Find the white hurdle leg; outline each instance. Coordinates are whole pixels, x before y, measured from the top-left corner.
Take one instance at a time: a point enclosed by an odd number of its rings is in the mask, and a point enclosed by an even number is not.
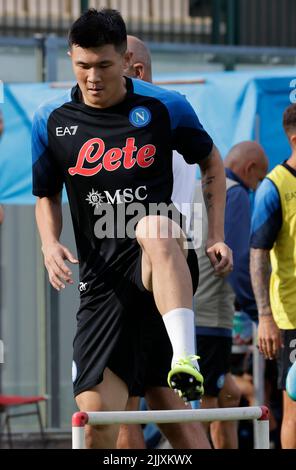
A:
[[[75,449],[85,449],[85,426],[88,422],[88,414],[83,412],[78,412],[73,415],[72,420],[72,448]]]
[[[255,449],[269,449],[270,447],[269,434],[269,411],[267,407],[263,406],[261,407],[262,411],[262,416],[256,420],[254,420],[254,445]]]

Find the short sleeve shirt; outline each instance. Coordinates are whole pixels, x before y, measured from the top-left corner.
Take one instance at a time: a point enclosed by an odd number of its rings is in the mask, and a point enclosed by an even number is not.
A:
[[[99,276],[110,263],[116,268],[116,263],[124,262],[124,255],[134,243],[121,228],[126,227],[129,219],[123,220],[130,208],[130,215],[138,202],[149,212],[150,204],[170,203],[173,189],[173,174],[172,155],[174,149],[181,153],[188,164],[200,163],[212,151],[213,141],[202,126],[194,110],[185,98],[177,92],[168,91],[145,82],[126,78],[127,93],[123,101],[111,107],[102,109],[89,106],[84,103],[78,85],[58,99],[40,107],[34,116],[32,139],[33,165],[33,194],[40,197],[49,197],[60,192],[65,184],[70,205],[80,263],[80,268],[83,272],[92,270]],[[110,221],[112,210],[116,221],[120,221],[120,235],[116,229],[114,237],[102,236],[102,231]],[[112,226],[108,231],[112,234]]]

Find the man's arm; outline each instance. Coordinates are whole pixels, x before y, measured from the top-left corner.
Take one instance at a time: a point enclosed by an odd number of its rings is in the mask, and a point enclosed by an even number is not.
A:
[[[208,230],[207,253],[217,275],[224,276],[228,274],[232,269],[233,262],[232,259],[232,253],[230,249],[224,242],[224,219],[226,192],[225,173],[223,163],[217,148],[214,145],[212,150],[208,157],[199,162],[202,176],[202,184],[203,194],[207,211],[208,221]]]
[[[282,224],[282,216],[280,200],[277,189],[270,179],[265,178],[256,192],[252,218],[251,239],[250,267],[252,284],[257,304],[259,320],[258,333],[258,344],[260,351],[264,354],[266,358],[275,358],[281,344],[280,332],[273,318],[269,294],[271,267],[269,254],[276,240]]]
[[[45,265],[49,275],[49,280],[53,287],[59,291],[61,288],[65,288],[63,281],[73,285],[73,281],[71,277],[72,273],[63,260],[67,260],[75,264],[79,262],[66,247],[62,245],[59,241],[62,229],[62,215],[61,194],[50,197],[38,197],[36,204],[36,218],[38,229],[40,234]]]
[[[273,318],[270,302],[269,290],[270,276],[271,272],[269,250],[265,249],[259,249],[251,248],[250,259],[250,268],[252,285],[256,300],[258,311],[259,320],[258,333],[258,344],[260,352],[264,354],[266,358],[273,359],[277,354],[281,345],[281,338],[280,331]]]

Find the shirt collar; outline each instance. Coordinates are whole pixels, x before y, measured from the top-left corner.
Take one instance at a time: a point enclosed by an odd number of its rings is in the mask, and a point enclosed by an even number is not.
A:
[[[227,168],[225,168],[225,172],[226,176],[227,177],[235,181],[236,181],[241,185],[249,192],[249,189],[241,179],[239,176],[234,173],[231,169]]]

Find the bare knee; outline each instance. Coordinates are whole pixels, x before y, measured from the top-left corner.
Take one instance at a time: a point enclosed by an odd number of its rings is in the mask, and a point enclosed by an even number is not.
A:
[[[128,396],[128,391],[125,383],[111,371],[107,368],[104,372],[104,378],[103,382],[91,389],[83,392],[76,396],[76,402],[81,412],[82,411],[88,412],[111,411],[119,411],[125,409]],[[112,449],[116,448],[116,442],[119,429],[118,425],[101,425],[97,427],[87,426],[85,428],[85,438],[87,448],[101,448]]]
[[[116,440],[118,433],[118,426],[112,425],[102,425],[98,426],[85,426],[85,445],[87,449],[110,448],[116,448]]]
[[[224,386],[219,395],[218,400],[219,406],[225,408],[231,407],[235,407],[239,406],[242,394],[240,389],[236,384],[231,374],[227,374]]]
[[[141,219],[137,226],[136,233],[136,237],[138,242],[153,261],[154,258],[159,260],[159,257],[166,257],[170,255],[179,247],[183,250],[183,242],[185,237],[179,225],[173,221],[164,216],[148,216]]]

